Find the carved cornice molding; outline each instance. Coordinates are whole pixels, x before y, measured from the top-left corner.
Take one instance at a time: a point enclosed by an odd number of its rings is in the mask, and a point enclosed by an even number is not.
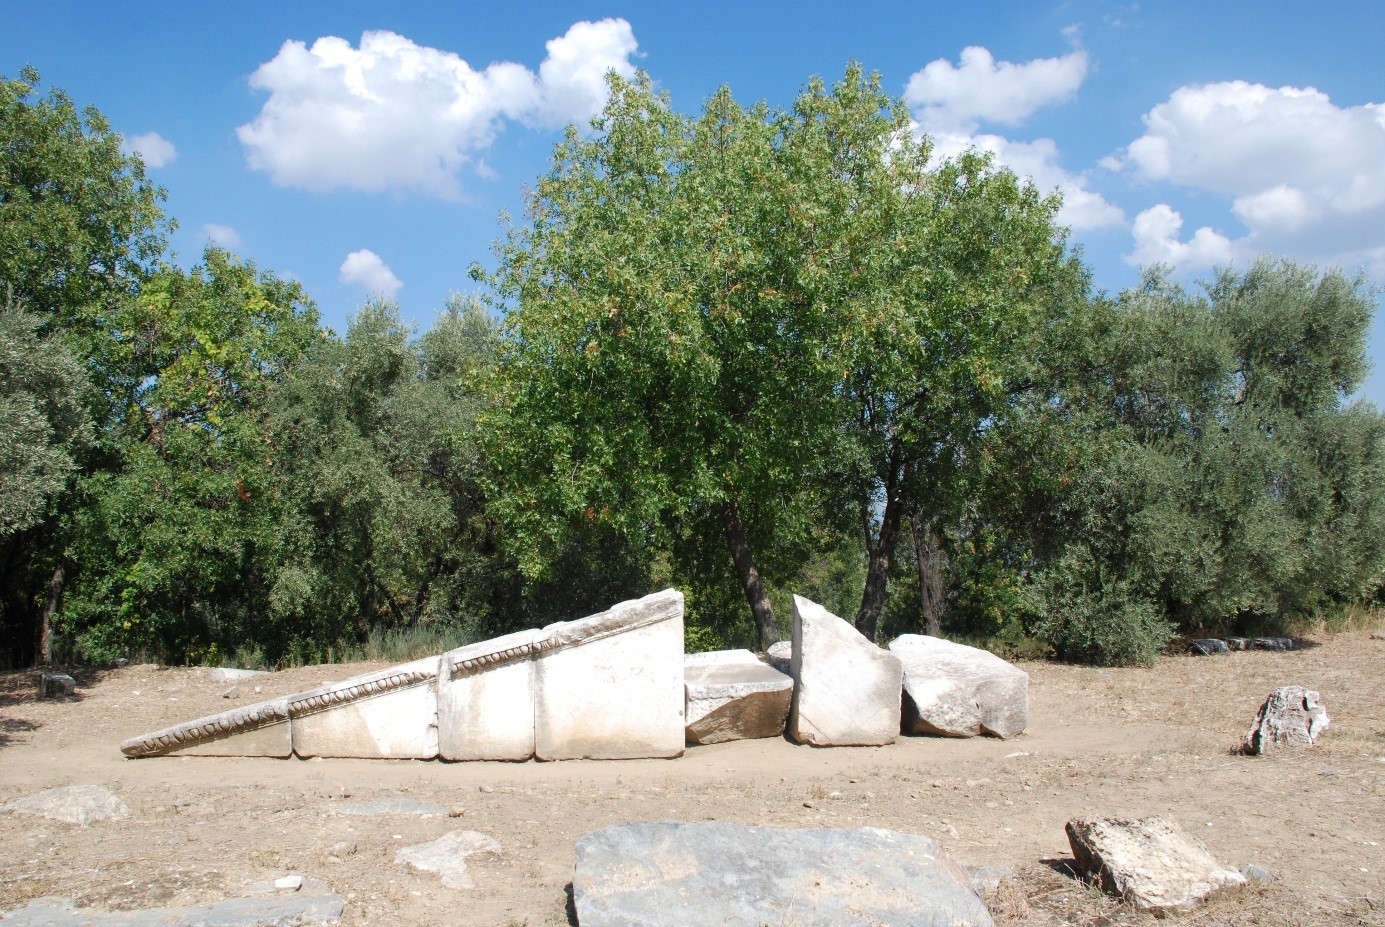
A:
[[[286,700],[278,699],[252,705],[185,723],[127,740],[119,746],[124,754],[131,757],[158,756],[209,741],[289,721],[290,714]]]

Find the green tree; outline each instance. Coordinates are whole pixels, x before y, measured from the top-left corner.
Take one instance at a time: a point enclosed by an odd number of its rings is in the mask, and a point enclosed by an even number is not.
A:
[[[59,616],[66,630],[78,637],[87,655],[97,658],[137,649],[171,660],[211,660],[224,647],[268,632],[267,592],[282,546],[283,506],[275,474],[281,440],[264,413],[270,395],[317,337],[316,312],[298,285],[264,273],[216,249],[207,250],[203,264],[188,272],[166,267],[150,278],[119,316],[120,330],[137,334],[118,340],[113,350],[123,368],[144,374],[104,438],[107,463],[82,477],[66,518],[71,528],[67,560],[75,565]]]

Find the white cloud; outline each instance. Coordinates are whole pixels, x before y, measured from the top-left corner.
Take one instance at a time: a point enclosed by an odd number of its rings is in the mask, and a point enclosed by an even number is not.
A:
[[[393,298],[397,293],[403,284],[377,254],[367,249],[361,249],[347,255],[339,269],[339,282],[359,285],[369,293],[382,295],[387,298]]]
[[[241,243],[240,235],[232,228],[228,226],[214,223],[208,223],[203,226],[203,233],[209,243],[218,247],[230,250],[238,247]]]
[[[1132,232],[1135,244],[1134,251],[1125,257],[1129,263],[1139,266],[1161,263],[1169,264],[1184,270],[1204,269],[1231,261],[1234,255],[1234,245],[1229,239],[1207,227],[1200,228],[1187,243],[1180,241],[1179,236],[1183,223],[1182,215],[1166,204],[1160,204],[1140,212],[1134,222]]]
[[[958,68],[943,58],[933,61],[912,76],[904,95],[915,120],[915,130],[933,138],[936,158],[955,157],[970,148],[991,152],[999,163],[1030,179],[1044,192],[1059,188],[1065,199],[1057,221],[1080,230],[1124,224],[1124,211],[1087,187],[1087,179],[1062,167],[1058,147],[1052,139],[1042,138],[1031,141],[1016,141],[1000,135],[979,132],[980,121],[1016,124],[1044,106],[1070,99],[1079,88],[1087,72],[1088,56],[1080,49],[1060,58],[1037,59],[1026,63],[996,62],[988,49],[974,46],[963,50]]]
[[[1045,106],[1073,97],[1087,74],[1088,54],[1080,48],[1063,57],[1038,59],[1023,63],[997,62],[988,49],[972,45],[963,50],[957,68],[945,59],[936,59],[910,77],[904,99],[921,123],[939,128],[946,127],[973,133],[982,121],[1016,125]]]
[[[139,155],[147,168],[161,168],[173,162],[177,156],[176,148],[172,143],[155,132],[151,132],[126,138],[121,146],[124,153]]]
[[[1277,89],[1241,81],[1182,87],[1144,116],[1145,132],[1110,162],[1138,177],[1206,191],[1231,199],[1231,212],[1244,224],[1247,234],[1228,241],[1232,258],[1247,258],[1258,252],[1273,252],[1321,262],[1377,265],[1385,248],[1385,104],[1337,107],[1326,94],[1312,88],[1281,87]],[[1135,258],[1144,247],[1137,238]]]
[[[630,26],[623,18],[575,23],[565,35],[547,42],[548,54],[536,73],[517,63],[499,61],[478,71],[454,53],[420,45],[389,31],[365,31],[357,48],[338,37],[321,37],[310,46],[290,40],[249,78],[252,85],[271,94],[255,120],[236,129],[250,167],[268,172],[276,184],[326,191],[340,186],[374,193],[388,189],[414,189],[446,197],[458,197],[458,169],[480,157],[509,119],[543,127],[584,121],[599,111],[605,100],[604,75],[609,69],[631,77],[637,44]]]

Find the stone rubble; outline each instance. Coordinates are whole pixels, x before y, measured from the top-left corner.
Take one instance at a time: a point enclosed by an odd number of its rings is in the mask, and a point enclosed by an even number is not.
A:
[[[917,925],[988,927],[994,923],[966,873],[931,838],[876,828],[796,830],[746,826],[724,822],[686,823],[669,821],[634,823],[609,827],[578,838],[572,886],[574,908],[581,927],[645,927],[652,924],[760,927],[767,924],[800,927],[913,927]]]
[[[1318,738],[1331,724],[1318,692],[1299,686],[1288,686],[1277,689],[1269,695],[1258,711],[1251,728],[1244,739],[1243,752],[1250,755],[1268,754],[1283,748],[1309,747],[1315,744]]]
[[[794,595],[792,676],[795,682],[788,729],[795,742],[817,746],[877,746],[895,742],[899,738],[903,668],[897,656],[866,639],[852,625],[808,599]]]
[[[930,636],[900,635],[888,647],[902,662],[904,670],[903,728],[906,733],[966,737],[985,733],[1008,739],[1023,732],[1028,724],[1028,674],[990,652]]]
[[[1248,881],[1241,873],[1222,867],[1200,842],[1184,833],[1177,823],[1168,817],[1158,816],[1137,820],[1103,818],[1077,819],[1067,822],[1066,832],[1079,869],[1087,873],[1107,892],[1122,897],[1140,909],[1158,912],[1181,912],[1191,910],[1214,892],[1242,887]]]

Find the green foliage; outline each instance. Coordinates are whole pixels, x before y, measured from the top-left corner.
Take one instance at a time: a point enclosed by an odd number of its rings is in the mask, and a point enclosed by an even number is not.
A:
[[[0,538],[37,525],[48,514],[50,501],[62,491],[75,465],[76,455],[90,437],[85,405],[86,380],[80,365],[56,337],[40,334],[41,318],[6,302],[0,309]]]

